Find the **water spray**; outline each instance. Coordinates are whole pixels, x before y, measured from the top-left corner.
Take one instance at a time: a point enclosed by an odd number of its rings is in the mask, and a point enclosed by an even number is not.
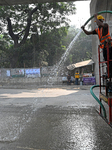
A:
[[[79,31],[69,45],[66,51],[62,56],[60,60],[57,64],[58,65],[54,65],[50,73],[49,77],[47,81],[47,83],[51,85],[55,82],[55,78],[57,77],[62,65],[63,65],[67,58],[67,57],[69,54],[75,42],[78,38],[80,35],[82,31],[82,29],[79,30]]]

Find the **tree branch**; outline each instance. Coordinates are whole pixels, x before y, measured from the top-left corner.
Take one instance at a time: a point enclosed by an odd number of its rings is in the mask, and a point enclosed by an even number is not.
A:
[[[14,44],[17,45],[18,44],[18,40],[19,38],[17,37],[19,36],[13,33],[11,21],[9,17],[7,17],[8,26],[9,34],[14,41]]]
[[[38,7],[35,7],[29,14],[28,18],[27,19],[27,25],[25,29],[25,34],[21,42],[20,43],[20,44],[24,44],[29,34],[30,26],[31,26],[32,16],[34,12],[36,12]]]

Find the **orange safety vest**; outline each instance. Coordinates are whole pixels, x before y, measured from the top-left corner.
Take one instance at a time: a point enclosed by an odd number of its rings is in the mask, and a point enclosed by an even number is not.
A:
[[[112,39],[111,38],[109,31],[109,28],[108,31],[107,35],[103,36],[102,35],[103,27],[99,29],[99,28],[95,29],[96,33],[97,32],[100,42],[100,48],[104,48],[104,42],[108,40],[108,39]]]

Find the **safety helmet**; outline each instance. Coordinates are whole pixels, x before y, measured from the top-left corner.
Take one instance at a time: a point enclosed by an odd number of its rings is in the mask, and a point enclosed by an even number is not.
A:
[[[102,15],[98,15],[97,18],[99,20],[104,20],[104,17]],[[95,20],[95,22],[96,22],[96,21]]]

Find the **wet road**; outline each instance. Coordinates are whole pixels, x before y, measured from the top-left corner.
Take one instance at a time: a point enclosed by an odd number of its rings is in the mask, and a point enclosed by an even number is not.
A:
[[[68,87],[62,88],[43,88],[31,90],[23,89],[0,89],[0,150],[112,150],[112,128],[105,123],[100,116],[96,113],[95,108],[98,108],[97,102],[93,98],[88,90],[82,90],[74,88]],[[97,96],[99,92],[98,90],[94,90]]]

